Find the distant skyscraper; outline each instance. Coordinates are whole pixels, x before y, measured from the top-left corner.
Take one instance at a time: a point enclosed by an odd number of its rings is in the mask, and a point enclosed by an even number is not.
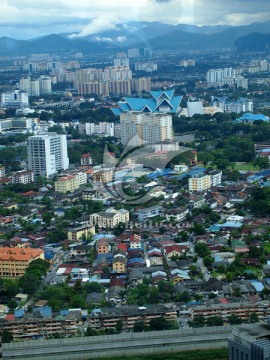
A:
[[[54,133],[50,133],[46,134],[42,134],[33,136],[28,138],[27,150],[28,158],[28,169],[32,170],[35,176],[49,177],[55,174],[60,170],[66,170],[69,165],[69,161],[67,153],[67,142],[66,135],[62,135]]]

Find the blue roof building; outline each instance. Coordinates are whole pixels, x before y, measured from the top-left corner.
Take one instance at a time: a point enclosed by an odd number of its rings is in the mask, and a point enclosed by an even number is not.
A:
[[[140,112],[161,113],[178,113],[180,110],[180,103],[182,99],[182,96],[174,96],[174,90],[160,90],[158,91],[150,91],[149,94],[153,97],[149,98],[139,98],[125,97],[123,101],[118,102],[118,108],[110,108],[115,115],[119,115],[125,112],[134,111]]]
[[[236,119],[237,122],[253,123],[255,121],[265,121],[269,122],[269,117],[265,115],[261,114],[244,113],[241,117]]]

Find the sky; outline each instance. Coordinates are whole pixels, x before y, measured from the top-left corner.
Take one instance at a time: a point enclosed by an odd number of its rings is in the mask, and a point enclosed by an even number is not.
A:
[[[165,23],[174,24],[217,25],[243,25],[258,21],[266,21],[270,19],[270,0],[81,0],[77,1],[71,0],[0,0],[0,37],[7,36],[17,39],[27,39],[54,33],[71,33],[74,38],[89,35],[98,34],[105,30],[117,29],[117,25],[133,21],[160,21]]]

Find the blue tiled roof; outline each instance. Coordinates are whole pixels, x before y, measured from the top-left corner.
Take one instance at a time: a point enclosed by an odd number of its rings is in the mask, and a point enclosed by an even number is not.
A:
[[[269,117],[263,114],[258,114],[246,113],[241,116],[241,117],[236,120],[239,121],[245,121],[243,120],[250,121],[254,121],[258,120],[265,121],[269,121]]]
[[[123,112],[132,111],[155,112],[160,112],[160,107],[164,107],[164,104],[170,108],[167,112],[173,113],[177,112],[179,106],[183,96],[174,96],[174,90],[163,91],[161,90],[159,91],[150,91],[151,98],[143,98],[125,97],[123,101],[118,102],[119,108],[110,108],[115,115],[119,115]]]

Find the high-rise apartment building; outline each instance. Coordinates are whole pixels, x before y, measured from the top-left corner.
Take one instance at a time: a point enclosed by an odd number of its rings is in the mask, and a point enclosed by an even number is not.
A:
[[[121,141],[123,145],[129,144],[135,146],[137,146],[145,143],[148,144],[154,144],[164,140],[173,140],[172,121],[172,116],[167,114],[151,113],[130,112],[128,113],[124,113],[120,115],[121,137]]]
[[[67,153],[67,142],[66,135],[62,135],[54,133],[49,133],[47,134],[42,134],[33,136],[28,138],[27,152],[28,154],[28,168],[33,171],[35,176],[39,176],[48,177],[52,176],[60,170],[66,170],[69,165],[69,161]]]
[[[39,81],[40,87],[40,94],[50,94],[52,91],[51,85],[52,81],[51,83],[51,78],[46,76],[42,76]]]

